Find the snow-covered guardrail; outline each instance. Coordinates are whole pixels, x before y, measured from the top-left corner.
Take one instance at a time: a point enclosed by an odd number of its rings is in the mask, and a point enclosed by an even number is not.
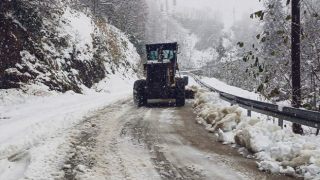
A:
[[[275,117],[279,119],[279,126],[283,127],[283,120],[284,120],[307,126],[312,127],[319,129],[320,127],[320,112],[306,110],[289,107],[282,107],[282,108],[277,105],[248,99],[223,92],[216,89],[199,80],[194,74],[190,73],[188,74],[193,77],[198,84],[211,90],[219,93],[221,99],[231,103],[231,105],[236,104],[248,111],[247,115],[251,117],[251,111],[253,111],[270,116]]]

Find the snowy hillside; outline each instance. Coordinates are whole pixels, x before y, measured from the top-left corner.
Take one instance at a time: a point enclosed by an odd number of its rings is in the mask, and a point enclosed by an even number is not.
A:
[[[5,73],[6,77],[1,85],[7,84],[7,89],[0,89],[0,179],[15,179],[23,174],[30,162],[29,171],[33,168],[39,168],[41,161],[46,161],[46,153],[66,159],[57,151],[53,151],[49,149],[57,149],[65,143],[65,137],[58,138],[65,131],[82,122],[84,117],[90,112],[115,102],[122,98],[126,98],[132,91],[133,83],[137,76],[135,72],[140,59],[135,47],[129,41],[126,35],[103,19],[93,18],[87,13],[67,7],[56,14],[50,14],[56,18],[50,19],[44,19],[41,42],[30,40],[29,47],[38,46],[38,50],[22,47],[20,52],[21,60],[17,59],[13,67],[9,63]],[[13,17],[8,16],[7,20],[18,24],[20,29],[26,34],[27,29]],[[52,166],[48,169],[44,168],[42,178],[51,176]],[[27,171],[25,178],[37,178],[40,173],[29,176]],[[53,139],[55,139],[49,147],[41,145]],[[55,167],[59,165],[59,159],[56,158]],[[23,157],[27,157],[26,161],[18,161]],[[44,157],[38,157],[41,153]]]
[[[62,92],[72,90],[78,93],[82,92],[81,84],[90,88],[96,83],[112,74],[118,74],[124,77],[131,77],[135,76],[136,65],[140,62],[140,57],[133,46],[129,41],[126,35],[111,25],[107,23],[105,18],[97,16],[93,18],[89,10],[82,9],[76,10],[65,6],[58,11],[49,12],[50,16],[43,16],[38,34],[34,35],[30,35],[27,28],[14,17],[7,13],[6,21],[13,24],[20,31],[7,31],[4,38],[20,37],[21,35],[28,36],[28,40],[18,38],[16,42],[11,43],[16,49],[7,46],[8,52],[13,51],[11,55],[9,52],[6,56],[12,59],[10,62],[4,59],[2,65],[5,70],[2,79],[1,87],[6,89],[15,88],[19,88],[25,91],[31,91],[35,86],[45,86],[49,90],[54,90]],[[34,92],[28,92],[28,94],[37,94]],[[16,57],[10,57],[13,53]],[[21,45],[20,41],[24,42]]]

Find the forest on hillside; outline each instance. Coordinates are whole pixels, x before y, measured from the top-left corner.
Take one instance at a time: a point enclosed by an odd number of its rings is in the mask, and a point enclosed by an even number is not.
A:
[[[267,99],[274,103],[280,101],[287,100],[291,100],[292,95],[291,48],[291,24],[292,18],[290,1],[278,0],[266,0],[261,2],[264,8],[257,12],[251,12],[240,17],[233,24],[230,29],[224,29],[224,23],[219,21],[221,19],[216,16],[205,15],[205,10],[190,14],[191,10],[175,15],[175,19],[185,28],[197,35],[198,40],[194,48],[203,51],[206,49],[213,48],[216,54],[204,62],[202,68],[205,76],[214,77],[223,81],[228,84],[259,93],[262,97]],[[319,102],[320,62],[320,20],[319,16],[320,12],[320,4],[317,0],[300,1],[301,21],[301,83],[302,107],[309,109],[318,109]]]

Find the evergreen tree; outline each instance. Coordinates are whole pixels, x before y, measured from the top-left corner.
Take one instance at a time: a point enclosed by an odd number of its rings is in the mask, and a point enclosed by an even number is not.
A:
[[[223,39],[221,36],[219,39],[219,44],[216,50],[219,56],[218,57],[219,61],[220,60],[224,57],[226,57],[226,50],[223,44]]]

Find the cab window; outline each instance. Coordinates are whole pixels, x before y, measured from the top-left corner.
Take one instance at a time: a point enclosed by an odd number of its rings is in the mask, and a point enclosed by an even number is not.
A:
[[[173,50],[163,50],[163,55],[164,59],[172,59],[174,55],[174,54]]]
[[[150,51],[149,56],[149,60],[157,60],[158,58],[158,52],[156,51]]]
[[[170,52],[169,59],[173,59],[174,55],[174,51],[172,50],[170,50]]]

